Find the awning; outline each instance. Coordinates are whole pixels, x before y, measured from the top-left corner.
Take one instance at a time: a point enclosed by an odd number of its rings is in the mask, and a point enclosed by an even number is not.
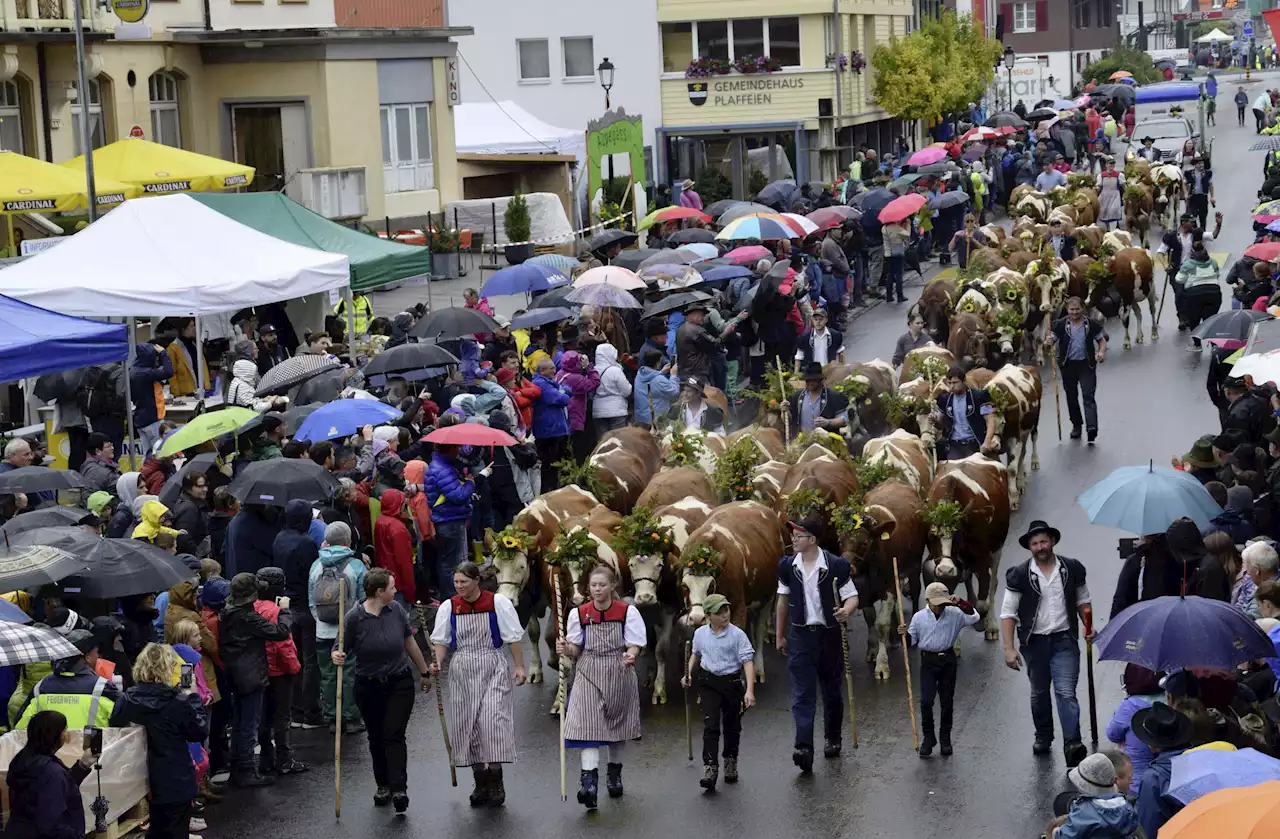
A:
[[[66,212],[88,209],[86,176],[83,167],[75,170],[10,151],[0,151],[0,211],[7,214],[18,213]],[[105,178],[96,178],[96,196],[99,207],[113,205],[143,194],[139,186],[115,182]]]
[[[128,356],[128,340],[125,325],[82,319],[53,312],[0,295],[0,382],[11,382],[30,377],[93,365],[100,365],[123,360]]]

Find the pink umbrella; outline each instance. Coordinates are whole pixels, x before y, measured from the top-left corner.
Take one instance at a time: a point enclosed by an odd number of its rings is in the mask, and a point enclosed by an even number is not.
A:
[[[912,193],[895,199],[881,209],[878,218],[881,223],[892,223],[901,221],[912,216],[928,201],[924,195],[917,193]]]
[[[756,245],[738,247],[724,254],[724,258],[736,265],[746,265],[762,259],[772,259],[775,255],[764,246]]]
[[[947,151],[942,148],[929,147],[913,153],[907,161],[908,165],[919,166],[927,165],[938,162],[947,157]]]

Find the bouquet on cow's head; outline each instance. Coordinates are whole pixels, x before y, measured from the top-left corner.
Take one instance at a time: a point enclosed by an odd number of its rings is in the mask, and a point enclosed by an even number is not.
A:
[[[489,528],[485,529],[485,545],[490,548],[490,553],[493,558],[504,561],[511,561],[521,554],[527,554],[532,548],[536,541],[534,535],[513,525],[509,525],[498,533]]]
[[[810,432],[803,432],[794,439],[781,459],[789,463],[795,463],[811,445],[817,445],[828,450],[838,458],[842,460],[848,459],[850,455],[847,442],[840,434],[820,429],[816,429]]]
[[[954,500],[942,500],[928,505],[922,517],[925,522],[930,525],[931,531],[937,535],[942,536],[951,534],[958,530],[963,523],[964,513],[962,505]]]
[[[599,474],[599,470],[589,459],[579,463],[571,458],[567,457],[552,464],[557,471],[561,487],[576,485],[590,493],[601,503],[607,503],[613,491],[613,487],[603,481]]]
[[[701,456],[703,449],[700,435],[686,431],[684,424],[677,424],[671,429],[670,438],[667,443],[664,464],[668,466],[690,466],[697,465]]]
[[[754,471],[761,458],[761,451],[753,437],[744,436],[728,447],[717,460],[716,467],[712,477],[713,484],[722,497],[729,501],[749,500],[755,492],[753,481]]]
[[[927,400],[914,397],[899,393],[885,393],[880,395],[880,401],[886,412],[886,418],[890,425],[896,427],[901,425],[906,419],[929,413],[933,410],[933,403]]]
[[[858,477],[859,487],[864,494],[876,486],[890,479],[903,477],[902,471],[885,459],[881,459],[869,464],[863,457],[853,458],[853,463]]]
[[[550,567],[570,566],[587,572],[599,562],[597,544],[585,527],[576,526],[568,532],[560,528],[550,550],[544,556],[544,561]]]
[[[723,554],[709,543],[705,542],[686,550],[679,560],[683,573],[695,576],[717,576],[723,567]]]
[[[815,488],[804,488],[793,491],[786,497],[786,513],[789,521],[799,521],[813,517],[814,518],[825,519],[828,511],[828,504],[821,491]]]
[[[622,523],[611,542],[611,546],[622,555],[628,558],[644,556],[649,557],[665,557],[676,552],[677,548],[672,528],[663,525],[649,507],[636,507],[633,512],[622,519]]]

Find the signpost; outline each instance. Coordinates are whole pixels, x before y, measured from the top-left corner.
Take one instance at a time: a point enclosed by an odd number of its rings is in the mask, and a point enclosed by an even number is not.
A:
[[[1241,34],[1242,38],[1247,39],[1252,39],[1254,36],[1254,28],[1252,19],[1248,19],[1242,23]]]

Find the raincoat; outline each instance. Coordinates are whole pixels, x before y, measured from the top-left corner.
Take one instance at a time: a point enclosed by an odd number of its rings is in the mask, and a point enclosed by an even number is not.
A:
[[[232,368],[233,376],[227,394],[227,404],[251,409],[256,411],[263,412],[269,409],[273,400],[269,399],[258,399],[255,394],[259,379],[257,365],[251,360],[242,359],[235,362]]]
[[[157,500],[147,500],[142,506],[141,522],[133,530],[131,538],[154,542],[155,536],[160,533],[167,533],[177,538],[178,530],[161,525],[161,519],[170,512],[167,507]]]
[[[596,391],[600,384],[600,372],[592,368],[583,373],[581,363],[583,357],[579,352],[571,350],[565,352],[562,356],[556,381],[567,386],[572,394],[568,406],[569,433],[574,433],[583,430],[585,426],[587,398]]]
[[[394,575],[396,586],[410,604],[416,602],[416,584],[414,574],[414,553],[412,539],[408,529],[400,518],[404,505],[404,494],[398,490],[391,489],[383,493],[380,500],[382,506],[381,513],[374,527],[374,540],[376,547],[376,566],[388,570]]]
[[[596,368],[600,375],[600,383],[593,398],[593,416],[597,419],[620,417],[626,417],[629,413],[628,400],[632,392],[632,385],[628,380],[618,359],[618,351],[613,345],[606,343],[598,346],[596,350]]]

